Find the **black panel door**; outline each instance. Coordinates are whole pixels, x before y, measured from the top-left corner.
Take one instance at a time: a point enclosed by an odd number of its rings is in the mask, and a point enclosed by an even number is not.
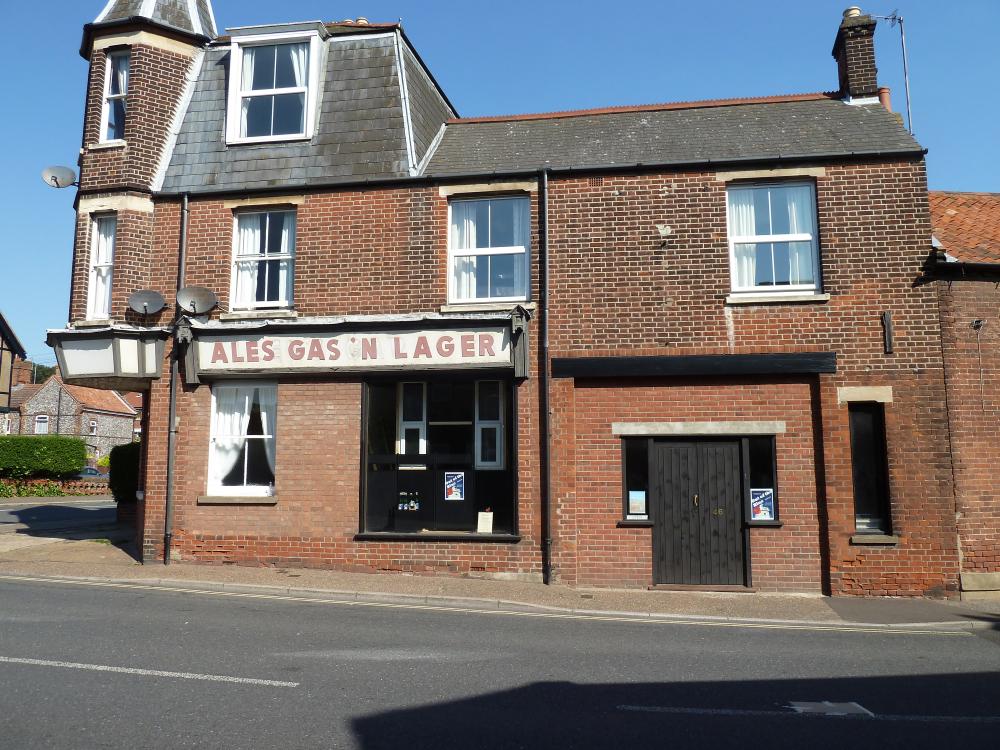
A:
[[[704,441],[698,442],[654,441],[650,471],[654,518],[653,543],[654,583],[706,585],[745,585],[740,445],[739,441]]]

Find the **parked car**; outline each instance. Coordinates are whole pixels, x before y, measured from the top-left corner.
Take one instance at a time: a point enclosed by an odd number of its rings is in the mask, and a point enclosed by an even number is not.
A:
[[[77,479],[93,481],[108,481],[108,476],[96,468],[92,467],[86,467],[77,475]]]

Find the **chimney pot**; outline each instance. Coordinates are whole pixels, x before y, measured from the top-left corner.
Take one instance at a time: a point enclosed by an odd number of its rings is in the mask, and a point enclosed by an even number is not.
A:
[[[862,9],[858,6],[851,6],[844,10],[843,15],[844,18],[851,18],[858,17],[862,15]]]
[[[891,101],[891,91],[889,87],[880,87],[878,90],[878,94],[879,100],[882,105],[888,112],[892,112]]]
[[[368,18],[364,17],[358,17],[355,22],[359,25],[369,25],[369,21]]]

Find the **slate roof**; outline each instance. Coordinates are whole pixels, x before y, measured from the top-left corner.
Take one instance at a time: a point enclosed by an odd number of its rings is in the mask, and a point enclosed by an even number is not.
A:
[[[110,0],[95,21],[94,25],[126,20],[131,18],[144,17],[162,25],[197,35],[213,38],[218,34],[210,0]]]
[[[1000,193],[953,192],[931,191],[929,197],[933,232],[945,253],[961,262],[976,263],[1000,263]]]
[[[642,107],[451,121],[438,148],[423,171],[428,176],[496,171],[526,171],[540,168],[609,167],[642,164],[689,164],[794,158],[831,157],[878,153],[921,153],[922,149],[895,117],[880,105],[849,105],[827,94],[811,94],[753,100],[657,105]]]
[[[310,141],[227,146],[225,142],[226,89],[229,47],[213,46],[207,50],[161,188],[164,192],[238,190],[274,187],[299,187],[320,183],[409,176],[410,172],[394,32],[344,38],[333,35],[328,39],[325,69],[321,74],[320,114],[316,133]],[[414,131],[415,167],[445,120],[455,114],[415,55],[407,49],[404,59]]]

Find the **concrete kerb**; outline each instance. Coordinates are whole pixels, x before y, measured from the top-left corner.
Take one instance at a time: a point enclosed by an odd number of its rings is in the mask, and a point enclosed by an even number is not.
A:
[[[161,578],[145,579],[8,574],[0,572],[0,579],[130,587],[145,587],[178,593],[220,593],[237,595],[277,597],[334,604],[379,604],[438,609],[445,611],[480,611],[590,618],[602,618],[673,623],[760,627],[821,629],[832,631],[855,631],[861,629],[875,631],[910,631],[916,633],[964,633],[993,628],[990,622],[958,620],[935,622],[885,623],[725,617],[712,615],[698,615],[643,611],[613,611],[593,609],[565,608],[499,599],[492,599],[380,593],[226,583],[207,581]]]

